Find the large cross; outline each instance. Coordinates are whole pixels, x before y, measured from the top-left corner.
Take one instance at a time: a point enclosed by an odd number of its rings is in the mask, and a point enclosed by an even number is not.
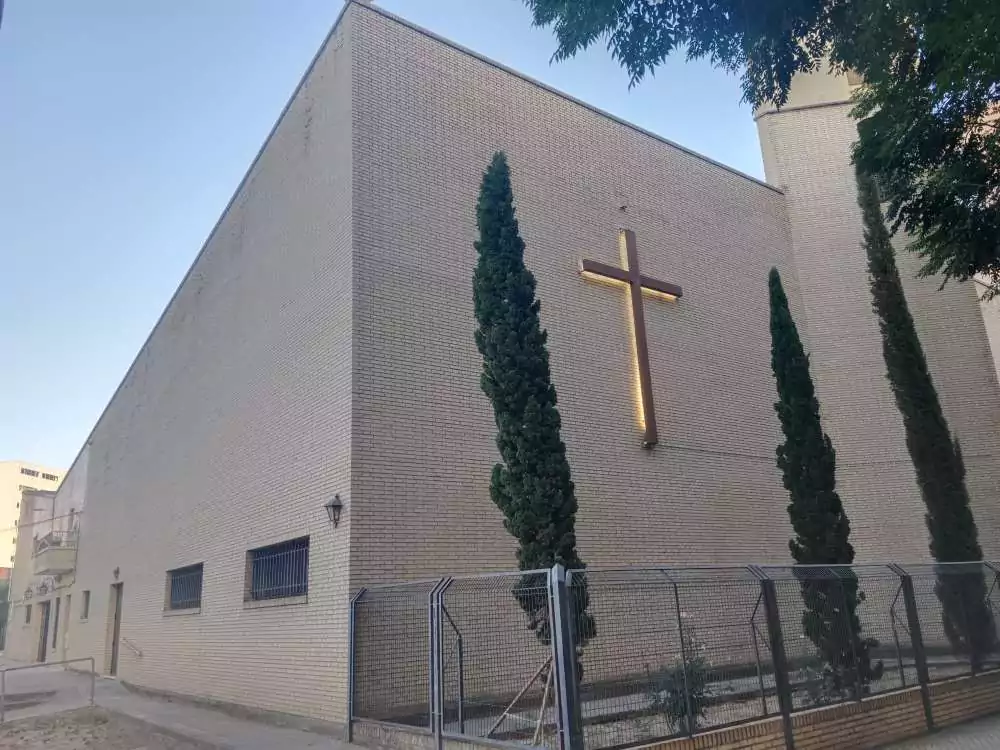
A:
[[[631,230],[621,230],[619,241],[625,267],[621,268],[590,260],[581,260],[581,273],[586,277],[605,282],[609,281],[624,284],[628,289],[633,327],[634,348],[638,372],[642,423],[644,431],[643,446],[651,449],[658,441],[647,338],[642,297],[643,292],[675,300],[682,296],[682,287],[666,282],[657,280],[641,274],[639,266],[635,235]]]

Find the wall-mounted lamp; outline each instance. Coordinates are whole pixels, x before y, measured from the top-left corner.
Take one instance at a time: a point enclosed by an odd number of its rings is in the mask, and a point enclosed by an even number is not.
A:
[[[329,518],[335,527],[339,526],[339,522],[343,508],[343,504],[340,498],[339,494],[335,494],[334,498],[324,505]]]

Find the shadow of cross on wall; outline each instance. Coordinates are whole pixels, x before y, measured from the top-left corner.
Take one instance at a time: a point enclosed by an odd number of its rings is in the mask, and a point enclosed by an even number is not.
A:
[[[635,233],[624,228],[620,231],[619,244],[624,264],[622,268],[587,259],[581,260],[580,269],[582,276],[598,281],[618,283],[626,286],[629,296],[632,327],[633,348],[638,374],[641,415],[643,430],[643,447],[652,448],[658,441],[658,434],[653,396],[647,337],[643,306],[643,293],[670,300],[678,300],[683,294],[680,286],[643,275],[640,270]]]

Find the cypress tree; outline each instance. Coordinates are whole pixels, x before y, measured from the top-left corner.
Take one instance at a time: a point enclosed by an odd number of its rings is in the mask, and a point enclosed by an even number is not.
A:
[[[830,438],[822,429],[819,404],[809,370],[809,361],[802,344],[777,269],[772,268],[769,275],[772,366],[779,398],[775,405],[785,439],[776,450],[777,460],[790,501],[787,508],[795,536],[788,542],[793,559],[800,565],[851,565],[855,552],[849,541],[850,524],[835,486],[836,457]],[[802,620],[803,630],[817,648],[824,662],[824,689],[836,697],[848,690],[861,688],[882,675],[882,662],[872,665],[869,651],[878,645],[876,640],[862,638],[857,609],[864,597],[852,572],[838,570],[839,578],[830,578],[828,573],[811,569],[798,569],[797,574],[805,607]]]
[[[524,266],[524,248],[515,214],[509,169],[504,153],[496,153],[483,177],[477,208],[479,239],[475,244],[478,257],[473,282],[475,316],[479,325],[474,336],[483,360],[481,387],[492,403],[497,429],[496,443],[502,461],[493,467],[490,490],[492,500],[505,515],[505,528],[518,542],[517,559],[520,570],[537,570],[561,564],[572,570],[585,567],[576,550],[575,523],[577,503],[563,440],[555,388],[551,381],[546,332],[541,328],[533,274]],[[524,576],[515,594],[529,617],[529,625],[544,642],[548,640],[548,612],[536,590],[545,583],[542,576]],[[577,598],[577,633],[581,645],[593,634],[593,620],[586,614],[587,592],[582,585],[574,587]]]
[[[858,201],[863,213],[864,237],[874,310],[879,320],[888,379],[904,424],[907,447],[915,468],[917,481],[926,509],[925,519],[929,531],[931,555],[939,562],[981,561],[982,552],[965,482],[965,468],[959,444],[952,436],[944,416],[907,303],[895,259],[895,255],[881,209],[877,186],[871,176],[857,170]],[[956,653],[967,654],[975,671],[981,667],[983,658],[995,645],[993,619],[986,601],[986,586],[981,567],[977,566],[958,573],[939,573],[936,591],[941,602],[944,630]]]

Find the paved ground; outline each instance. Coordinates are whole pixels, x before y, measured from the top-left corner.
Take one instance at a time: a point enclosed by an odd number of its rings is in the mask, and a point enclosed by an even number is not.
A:
[[[1000,716],[994,716],[945,730],[935,734],[890,746],[892,750],[997,750],[1000,746]]]
[[[83,708],[51,715],[17,720],[0,727],[0,750],[25,750],[41,748],[48,750],[89,750],[95,748],[106,750],[209,750],[209,746],[202,743],[181,739],[144,722],[99,708]]]
[[[88,722],[86,712],[73,714],[70,721],[49,726],[43,722],[43,730],[51,742],[47,744],[38,739],[26,744],[12,744],[15,736],[6,734],[8,725],[0,726],[0,748],[44,748],[48,750],[76,750],[80,748],[98,748],[110,750],[188,750],[195,748],[218,748],[224,750],[314,750],[356,750],[354,746],[319,734],[268,725],[185,703],[153,698],[130,691],[115,680],[98,677],[94,685],[95,704],[108,711],[96,713],[98,718]],[[63,712],[79,710],[90,705],[91,675],[66,670],[61,667],[41,667],[6,673],[5,720],[14,728],[26,728]],[[165,744],[170,736],[188,739],[190,744]],[[0,667],[15,666],[8,660],[0,659]],[[81,744],[72,744],[74,730]],[[141,735],[141,726],[146,726],[145,743]],[[100,732],[117,738],[115,744]],[[89,744],[85,743],[89,733],[94,734]],[[57,738],[63,744],[53,744]]]

